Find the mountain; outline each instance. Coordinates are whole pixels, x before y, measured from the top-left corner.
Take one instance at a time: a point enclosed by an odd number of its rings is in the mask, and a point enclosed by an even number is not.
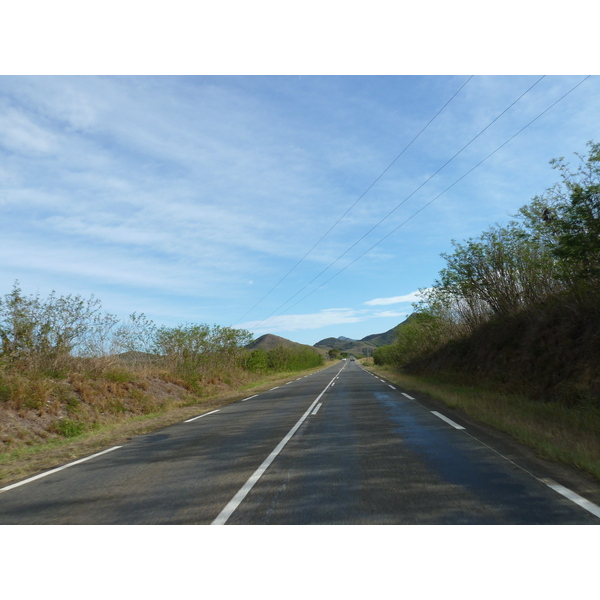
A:
[[[331,337],[319,341],[313,346],[319,349],[329,350],[335,348],[341,351],[359,356],[365,354],[365,350],[368,352],[378,347],[391,344],[395,341],[398,329],[412,317],[409,316],[405,321],[385,332],[366,336],[360,340],[353,340],[349,338],[341,336],[337,338]]]
[[[289,347],[302,347],[303,345],[292,341],[282,337],[271,334],[266,334],[261,336],[246,346],[246,348],[252,350],[260,348],[267,351],[279,345]]]
[[[362,339],[361,341],[370,343],[377,347],[391,344],[395,341],[398,328],[404,323],[402,323],[387,331],[380,334],[375,334],[369,335]]]
[[[341,338],[337,338],[331,337],[330,338],[326,338],[314,344],[315,347],[325,347],[330,349],[333,348],[337,348],[341,350],[344,348],[341,348],[349,343]],[[350,345],[353,343],[352,340]]]
[[[341,351],[358,356],[371,355],[373,350],[379,346],[388,345],[394,342],[399,328],[411,318],[410,315],[404,322],[385,332],[366,336],[360,340],[356,340],[344,336],[336,337],[331,337],[321,340],[312,346],[301,344],[273,334],[266,334],[258,338],[245,347],[250,350],[260,348],[267,351],[279,345],[291,347],[306,347],[313,348],[325,356],[330,349],[336,348]]]
[[[301,344],[273,334],[266,334],[261,336],[246,346],[246,349],[250,350],[261,349],[265,351],[268,351],[278,346],[298,348],[309,348],[316,351],[321,355],[326,356],[328,350],[321,348],[319,348],[305,344]]]
[[[358,340],[344,341],[340,338],[327,338],[314,345],[315,348],[322,351],[327,352],[331,349],[335,348],[341,351],[358,356],[362,356],[366,354],[370,354],[376,347],[371,343]]]

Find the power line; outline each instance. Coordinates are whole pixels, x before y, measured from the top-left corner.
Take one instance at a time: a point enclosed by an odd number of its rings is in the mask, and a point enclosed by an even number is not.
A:
[[[473,76],[469,76],[468,78],[443,106],[439,110],[419,132],[404,148],[396,157],[356,200],[329,229],[312,247],[260,300],[232,325],[233,326],[243,319],[268,297],[313,251],[331,232],[383,176],[398,160],[406,151],[441,113],[467,84],[471,80]]]
[[[519,96],[474,137],[458,151],[439,168],[434,173],[398,204],[384,217],[368,231],[341,254],[336,260],[331,263],[311,280],[301,288],[293,295],[261,321],[258,322],[261,323],[269,319],[273,314],[281,309],[340,260],[366,237],[386,220],[399,208],[449,164],[478,138],[490,127],[518,102],[546,76],[541,76],[526,90]]]
[[[353,260],[324,282],[288,308],[288,310],[292,308],[304,300],[336,277],[368,253],[412,219],[458,183],[521,133],[588,79],[591,75],[588,75],[533,119],[497,148],[431,200],[424,205],[399,225],[387,234],[372,246]],[[262,323],[270,317],[268,317],[258,323]]]

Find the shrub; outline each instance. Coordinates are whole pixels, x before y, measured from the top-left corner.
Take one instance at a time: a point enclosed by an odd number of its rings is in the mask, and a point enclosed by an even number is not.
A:
[[[85,429],[85,424],[80,422],[66,418],[55,422],[53,427],[58,434],[68,438],[75,437],[83,433]]]
[[[57,370],[63,370],[65,361],[74,353],[85,354],[104,354],[110,332],[118,320],[113,315],[100,313],[100,301],[92,295],[88,300],[77,295],[57,296],[54,291],[44,300],[38,295],[25,296],[16,281],[11,292],[0,299],[0,356],[12,364],[18,363],[30,368]]]
[[[298,348],[279,345],[267,352],[267,356],[269,367],[272,371],[278,372],[291,371],[296,371],[316,367],[324,364],[323,356],[315,350],[309,347],[302,347]]]
[[[244,367],[248,370],[255,373],[260,372],[265,372],[269,370],[269,362],[267,354],[263,349],[258,348],[247,353],[245,357],[244,363]]]
[[[376,348],[373,352],[373,356],[374,364],[379,366],[386,365],[394,364],[396,362],[395,355],[395,349],[393,345],[386,345]]]

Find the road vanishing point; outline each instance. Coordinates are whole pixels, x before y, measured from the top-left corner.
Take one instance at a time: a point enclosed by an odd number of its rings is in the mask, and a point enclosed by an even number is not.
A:
[[[356,362],[346,361],[215,410],[133,439],[115,447],[0,489],[0,524],[386,524],[600,524],[600,506],[555,478],[550,463],[532,459],[530,451],[519,452],[517,443],[504,446],[480,428],[414,393],[409,393],[372,374]]]

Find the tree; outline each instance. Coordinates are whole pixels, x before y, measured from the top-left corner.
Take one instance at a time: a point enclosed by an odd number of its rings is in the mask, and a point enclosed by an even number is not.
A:
[[[519,215],[532,238],[549,248],[560,270],[555,277],[568,287],[587,279],[596,283],[600,277],[600,144],[589,141],[587,157],[576,153],[579,160],[578,167],[574,171],[563,157],[549,161],[553,168],[559,170],[562,181],[549,188],[543,195],[534,197],[532,202],[519,210]]]
[[[211,327],[205,324],[186,324],[175,327],[162,326],[155,330],[153,352],[163,356],[168,363],[184,375],[193,375],[231,367],[243,363],[242,348],[253,339],[249,331],[217,326]]]
[[[116,317],[107,313],[101,313],[101,302],[92,295],[88,300],[78,295],[57,296],[53,290],[45,300],[38,295],[24,296],[17,280],[11,293],[0,299],[0,354],[10,360],[37,367],[49,367],[59,361],[74,354],[104,353],[109,346],[112,329],[117,322]]]
[[[156,325],[142,313],[138,314],[134,312],[129,317],[129,321],[122,324],[118,327],[115,333],[114,340],[116,351],[121,352],[139,352],[149,354],[153,352],[155,344]]]
[[[562,159],[554,161],[554,166],[560,170],[569,199],[561,206],[555,219],[551,221],[553,227],[558,234],[558,238],[554,254],[572,267],[577,278],[591,279],[597,282],[600,277],[600,144],[588,142],[589,151],[587,158],[578,155],[582,163],[575,172],[571,171]]]

